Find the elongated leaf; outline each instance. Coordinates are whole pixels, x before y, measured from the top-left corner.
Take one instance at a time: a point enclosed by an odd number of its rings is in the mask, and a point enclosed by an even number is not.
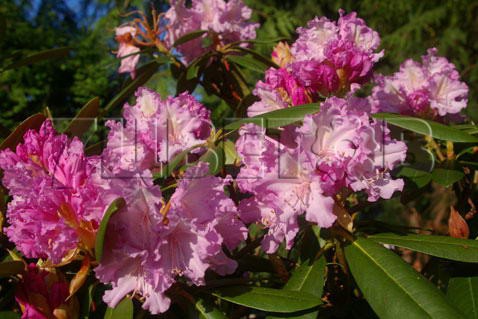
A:
[[[230,140],[226,140],[223,144],[224,153],[225,157],[225,163],[226,165],[230,165],[235,164],[235,163],[240,161],[239,155],[237,153],[235,148],[235,144]]]
[[[373,115],[374,118],[382,119],[393,125],[418,133],[424,135],[428,135],[438,139],[456,142],[478,142],[478,138],[456,128],[432,121],[418,118],[388,113],[378,113]]]
[[[179,153],[172,158],[167,164],[162,166],[159,172],[155,172],[153,175],[154,180],[155,179],[166,178],[170,176],[171,174],[180,164],[182,162],[186,159],[188,154],[193,150],[204,145],[200,144],[191,147]]]
[[[311,114],[315,113],[319,111],[319,103],[313,103],[309,104],[301,105],[273,111],[253,117],[241,119],[225,126],[225,130],[231,130],[240,128],[240,126],[246,123],[254,123],[258,125],[261,125],[267,128],[273,128],[283,126],[299,121],[303,120],[305,115]]]
[[[248,48],[238,47],[237,48],[238,50],[249,54],[253,56],[253,58],[265,65],[269,67],[279,68],[279,66],[269,58],[260,54],[260,53]]]
[[[0,318],[5,319],[19,319],[21,318],[21,314],[11,311],[0,311]]]
[[[446,186],[444,187],[449,187],[460,180],[464,177],[464,173],[456,170],[440,169],[435,169],[432,173],[431,175],[433,180],[441,185]]]
[[[430,183],[432,179],[432,175],[430,173],[409,167],[405,166],[406,167],[402,167],[397,175],[400,177],[406,177],[410,179],[412,181],[420,188],[425,186]]]
[[[107,319],[132,319],[134,315],[134,309],[132,300],[129,298],[125,298],[114,308],[110,308],[108,307],[105,313],[104,318]]]
[[[452,260],[467,262],[478,262],[478,241],[474,240],[460,239],[447,236],[423,235],[412,234],[404,235],[399,235],[391,233],[384,233],[380,234],[372,235],[367,238],[383,244],[390,244],[435,256]]]
[[[456,318],[461,318],[460,314],[449,304],[442,293],[432,284],[415,271],[398,256],[387,249],[369,239],[359,238],[345,248],[347,262],[358,285],[365,297],[379,317],[385,319],[405,318],[410,319],[417,318],[451,319]]]
[[[1,263],[0,264],[0,277],[7,277],[19,274],[23,272],[25,268],[25,266],[24,262],[20,261],[9,261]]]
[[[13,69],[32,64],[51,59],[57,59],[65,57],[68,55],[71,49],[70,47],[60,47],[62,48],[57,48],[46,50],[39,52],[31,54],[12,63],[4,68],[2,71]]]
[[[224,151],[221,144],[215,147],[211,148],[210,148],[200,157],[200,161],[207,162],[209,166],[209,173],[212,175],[216,175],[223,168],[224,164]]]
[[[23,140],[24,134],[30,129],[38,130],[46,119],[46,117],[42,114],[38,113],[28,118],[24,121],[4,140],[0,146],[0,150],[7,149],[5,148],[10,148],[11,150],[15,150],[16,145]]]
[[[137,70],[137,77],[131,81],[121,90],[119,94],[114,97],[105,107],[105,112],[106,112],[113,108],[122,103],[132,94],[136,91],[136,89],[146,83],[153,75],[157,70],[160,64],[156,61],[151,61],[146,64]]]
[[[73,136],[82,137],[85,132],[87,132],[90,127],[94,122],[94,120],[99,114],[99,98],[95,97],[86,103],[82,108],[77,115],[71,122],[65,131],[68,135]]]
[[[117,212],[124,207],[126,203],[123,198],[117,198],[109,205],[101,222],[96,236],[95,247],[95,256],[97,261],[100,262],[103,255],[104,242],[107,229],[109,221],[112,215]]]
[[[187,34],[179,38],[174,42],[173,47],[176,47],[180,45],[190,41],[200,37],[209,31],[203,30],[198,30]]]
[[[227,318],[225,314],[216,307],[211,302],[207,302],[203,299],[200,299],[196,302],[195,307],[198,311],[201,319],[225,319]]]
[[[248,56],[229,55],[227,58],[229,61],[235,64],[243,67],[250,70],[261,73],[265,71],[264,70],[268,66],[264,64],[249,56]]]
[[[446,295],[448,300],[463,314],[463,318],[472,319],[478,319],[478,277],[456,277],[449,280],[447,291]]]
[[[325,282],[326,266],[326,260],[322,257],[311,264],[307,263],[303,264],[293,271],[291,276],[284,288],[286,290],[290,290],[309,293],[315,296],[319,299],[321,299]],[[266,317],[269,319],[283,318],[296,319],[315,319],[318,315],[318,310],[314,309],[311,311],[307,311],[299,313],[289,314],[285,314],[270,316]]]
[[[237,304],[251,308],[271,312],[288,313],[295,312],[315,307],[321,303],[320,299],[315,296],[304,292],[283,290],[259,287],[241,286],[234,286],[220,289],[215,292],[214,295],[221,299]]]

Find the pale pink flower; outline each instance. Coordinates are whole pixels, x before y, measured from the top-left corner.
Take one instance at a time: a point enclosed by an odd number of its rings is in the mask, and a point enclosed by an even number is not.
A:
[[[140,49],[135,45],[133,40],[136,34],[136,28],[128,25],[124,25],[119,27],[115,29],[116,39],[119,45],[117,56],[121,61],[120,67],[118,70],[119,73],[129,73],[133,79],[135,76],[136,66],[139,60],[140,56]]]

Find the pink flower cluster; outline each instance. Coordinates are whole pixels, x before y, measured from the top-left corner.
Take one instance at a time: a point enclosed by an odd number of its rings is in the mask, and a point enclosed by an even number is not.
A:
[[[409,59],[402,64],[398,72],[390,76],[377,76],[377,86],[374,87],[372,97],[374,105],[374,111],[398,113],[406,115],[414,115],[434,119],[440,119],[447,115],[456,116],[467,104],[468,87],[464,82],[460,81],[460,77],[454,65],[445,58],[437,56],[437,49],[433,48],[428,50],[427,55],[422,56],[422,63]]]
[[[371,78],[373,65],[383,56],[383,52],[376,53],[380,43],[380,38],[377,32],[368,27],[362,19],[358,18],[355,12],[345,15],[343,10],[339,10],[340,17],[336,23],[324,17],[312,19],[305,28],[297,28],[299,36],[290,49],[285,44],[280,44],[273,53],[273,58],[280,66],[280,70],[270,69],[266,72],[265,81],[257,83],[254,93],[261,100],[249,107],[248,116],[257,115],[285,107],[317,101],[321,96],[342,95],[350,90],[354,90]]]
[[[191,95],[184,93],[176,97],[169,97],[164,101],[159,94],[146,88],[139,88],[136,93],[136,105],[125,104],[123,114],[126,124],[116,121],[110,121],[106,124],[110,129],[107,146],[103,154],[103,165],[116,177],[123,172],[135,172],[150,168],[157,164],[168,162],[173,157],[182,151],[200,144],[204,143],[210,134],[212,126],[210,118],[210,112]],[[194,149],[193,153],[201,150]]]
[[[103,210],[98,187],[92,181],[92,176],[96,170],[91,160],[85,156],[82,142],[76,138],[70,140],[66,135],[56,133],[51,122],[47,119],[38,131],[29,130],[24,136],[24,142],[18,145],[15,153],[9,149],[0,152],[0,167],[3,171],[3,185],[9,189],[10,194],[13,198],[8,205],[7,219],[10,226],[6,228],[6,234],[28,258],[49,258],[53,263],[58,263],[70,252],[81,246],[89,249],[94,246],[94,235],[103,216]]]
[[[259,24],[248,21],[253,11],[245,5],[241,0],[231,0],[227,1],[221,0],[193,0],[191,6],[187,8],[185,0],[171,0],[171,8],[166,12],[165,17],[168,21],[166,37],[166,43],[171,47],[177,39],[185,35],[194,31],[203,30],[209,32],[201,38],[192,40],[178,46],[178,50],[181,54],[185,62],[188,63],[206,52],[219,46],[238,41],[254,39],[256,36],[256,30]],[[210,43],[203,42],[207,38]]]
[[[103,195],[109,202],[121,196],[128,205],[112,218],[105,246],[105,255],[95,271],[101,282],[112,284],[112,290],[105,292],[104,300],[113,308],[128,293],[140,294],[145,300],[143,307],[155,314],[163,312],[169,308],[170,300],[165,293],[175,282],[178,277],[186,277],[192,284],[203,285],[205,272],[209,268],[224,276],[235,271],[237,263],[226,255],[223,249],[234,249],[247,235],[247,230],[239,217],[235,203],[223,192],[230,180],[208,175],[208,164],[200,162],[187,170],[168,201],[164,200],[159,186],[153,184],[151,171],[156,163],[167,162],[177,153],[204,142],[212,130],[208,111],[188,93],[162,100],[157,93],[141,87],[136,93],[136,105],[125,104],[123,116],[126,120],[125,127],[119,122],[109,122],[110,132],[107,145],[102,155],[103,171],[111,175],[102,179]],[[129,178],[124,179],[124,172]]]
[[[140,55],[140,48],[134,44],[134,38],[136,34],[136,28],[128,25],[124,25],[119,27],[115,29],[116,39],[119,44],[119,46],[117,54],[117,58],[121,59],[120,67],[118,70],[119,73],[130,73],[132,78],[136,77],[135,76],[136,66],[139,61]]]
[[[265,130],[253,124],[248,124],[241,129],[236,148],[242,159],[244,164],[237,178],[237,182],[241,190],[252,195],[240,202],[239,211],[244,222],[258,222],[268,229],[268,233],[263,242],[263,249],[269,253],[276,251],[280,243],[285,240],[287,249],[292,248],[293,240],[298,231],[298,216],[304,213],[306,220],[316,223],[321,227],[329,227],[335,222],[334,203],[340,194],[346,195],[353,191],[366,191],[369,201],[392,198],[393,192],[403,190],[403,180],[393,180],[389,171],[406,158],[406,144],[390,138],[388,130],[379,122],[369,119],[370,106],[368,100],[352,97],[345,99],[332,97],[322,103],[320,112],[306,117],[302,126],[298,128],[291,126],[284,128],[278,141],[265,135]]]

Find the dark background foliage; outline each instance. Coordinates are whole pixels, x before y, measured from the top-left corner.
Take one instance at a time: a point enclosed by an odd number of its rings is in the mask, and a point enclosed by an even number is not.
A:
[[[35,65],[20,67],[0,73],[0,125],[10,129],[31,114],[48,106],[56,117],[72,117],[80,107],[91,98],[98,95],[104,104],[117,92],[128,76],[116,74],[118,63],[114,56],[114,27],[128,19],[124,14],[135,9],[148,9],[153,5],[160,10],[166,8],[163,1],[146,1],[76,0],[2,0],[0,6],[0,66],[5,66],[16,56],[57,47],[70,46],[72,50],[67,58],[49,60]],[[312,0],[292,1],[267,0],[262,1],[247,0],[248,5],[254,9],[254,19],[263,24],[257,37],[262,38],[285,37],[293,40],[296,28],[315,16],[325,15],[336,20],[339,7],[349,11],[355,10],[372,27],[380,33],[385,56],[378,66],[378,71],[386,73],[394,72],[406,58],[418,58],[425,53],[427,48],[437,46],[440,53],[454,61],[470,88],[469,114],[475,115],[478,91],[473,89],[478,83],[478,68],[476,63],[478,55],[478,1],[465,0],[445,1],[392,1],[366,0],[316,1]],[[171,82],[168,78],[168,70],[163,70],[148,84],[164,94],[173,93]],[[209,106],[213,107],[217,116],[228,109],[217,99],[198,92]],[[270,54],[271,46],[265,45],[259,48],[264,54]],[[248,76],[252,86],[260,73],[253,73]]]

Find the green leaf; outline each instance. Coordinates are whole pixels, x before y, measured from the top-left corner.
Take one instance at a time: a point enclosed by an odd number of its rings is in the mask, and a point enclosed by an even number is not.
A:
[[[97,261],[100,262],[102,258],[103,254],[104,242],[107,229],[109,221],[112,215],[117,212],[126,205],[126,204],[123,198],[117,198],[111,203],[107,209],[101,222],[96,236],[95,247],[95,256]]]
[[[260,62],[266,66],[275,68],[279,68],[279,66],[269,58],[249,48],[237,47],[237,49],[241,51],[249,54],[256,60]]]
[[[5,319],[19,319],[21,318],[21,314],[11,311],[0,311],[0,318]]]
[[[388,113],[378,113],[371,116],[377,119],[382,119],[393,125],[418,133],[423,135],[427,135],[437,139],[458,142],[478,142],[478,138],[467,133],[450,126],[424,119]]]
[[[225,157],[225,164],[228,165],[232,165],[239,161],[240,161],[239,155],[238,155],[236,151],[235,144],[230,140],[225,140],[223,144],[224,153]]]
[[[430,255],[457,261],[468,262],[478,262],[478,241],[476,240],[460,239],[447,236],[425,235],[413,234],[403,235],[399,235],[391,233],[383,233],[369,236],[368,238],[374,241],[384,244],[389,244],[394,245],[412,250],[417,251]]]
[[[81,138],[85,132],[87,132],[90,127],[94,122],[94,120],[99,114],[99,98],[95,97],[86,103],[79,112],[75,118],[74,118],[64,132],[72,136],[76,136]]]
[[[165,178],[169,177],[173,171],[177,168],[182,161],[186,159],[187,155],[193,150],[199,147],[204,146],[203,144],[200,144],[193,146],[181,152],[176,155],[166,164],[162,165],[160,171],[153,174],[153,177],[156,181],[156,179]]]
[[[180,45],[190,41],[200,37],[209,31],[203,30],[198,30],[190,33],[188,33],[178,39],[174,42],[173,47],[176,47]]]
[[[368,302],[380,318],[386,319],[405,318],[410,319],[417,318],[451,319],[456,318],[461,318],[460,314],[449,304],[440,290],[415,271],[398,256],[392,252],[371,240],[363,238],[359,238],[345,248],[346,258],[354,278]]]
[[[283,289],[308,293],[320,300],[321,299],[325,282],[326,266],[326,261],[323,256],[311,264],[307,263],[303,264],[293,271],[289,280]],[[314,310],[305,312],[285,315],[284,314],[280,315],[268,316],[268,319],[284,318],[295,319],[315,319],[318,315],[318,310],[314,309]]]
[[[263,73],[266,68],[267,65],[264,64],[249,56],[230,55],[227,57],[228,61],[229,61],[235,64],[256,72]]]
[[[397,176],[402,177],[406,177],[416,184],[420,189],[428,184],[429,184],[432,179],[432,175],[430,173],[416,169],[415,169],[411,167],[405,166],[400,169],[400,170],[397,175]]]
[[[201,298],[196,302],[195,307],[198,311],[201,319],[227,319],[226,315],[216,307],[212,303],[208,302]]]
[[[59,59],[68,56],[71,49],[70,47],[62,47],[46,50],[29,55],[14,62],[5,67],[2,71],[19,68],[20,67],[36,63],[51,59]]]
[[[215,175],[220,172],[224,165],[224,151],[220,144],[219,145],[212,148],[210,148],[201,156],[199,160],[203,162],[208,162],[209,172],[211,175]]]
[[[9,148],[14,151],[18,143],[20,143],[23,139],[24,134],[31,129],[38,130],[46,119],[46,117],[42,114],[38,113],[33,115],[28,118],[15,128],[15,129],[0,145],[0,150],[5,150],[3,149]]]
[[[129,298],[125,298],[114,308],[110,308],[108,307],[105,313],[104,318],[107,319],[132,319],[134,314],[134,309],[132,300]]]
[[[450,279],[448,285],[446,295],[449,302],[455,306],[464,316],[463,318],[472,319],[478,319],[478,277],[456,277]]]
[[[25,268],[25,266],[24,262],[20,261],[6,261],[8,262],[4,262],[0,263],[0,277],[8,277],[13,276],[19,274],[23,272]]]
[[[137,70],[137,74],[136,78],[128,83],[104,108],[106,112],[113,108],[122,103],[132,94],[136,91],[136,89],[146,83],[153,75],[157,70],[160,64],[156,61],[153,60],[144,65]]]
[[[302,121],[306,115],[315,113],[319,111],[319,103],[312,103],[310,104],[300,105],[274,111],[248,118],[244,118],[229,124],[225,126],[225,130],[231,130],[240,128],[241,125],[247,123],[254,123],[262,126],[266,128],[273,128],[287,125],[298,121]]]
[[[441,168],[433,170],[433,171],[431,175],[432,179],[439,184],[445,186],[445,187],[449,187],[460,180],[464,177],[464,173],[456,170],[440,169]]]
[[[288,313],[295,312],[316,307],[321,303],[320,299],[313,295],[303,292],[283,290],[260,287],[242,286],[233,286],[219,289],[213,294],[219,298],[233,303],[255,309],[271,312]]]

